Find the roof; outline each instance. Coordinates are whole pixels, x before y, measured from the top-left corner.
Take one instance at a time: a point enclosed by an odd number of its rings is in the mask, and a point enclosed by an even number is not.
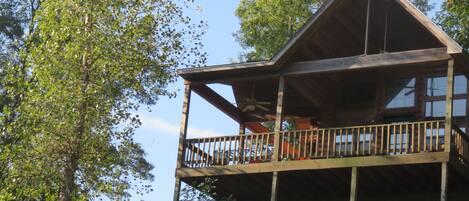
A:
[[[319,32],[325,26],[329,26],[329,31],[333,31],[340,32],[336,26],[328,22],[329,17],[333,16],[336,17],[341,13],[340,8],[350,1],[342,0],[327,0],[321,7],[289,41],[268,61],[242,63],[211,66],[206,67],[186,68],[178,70],[178,74],[188,81],[195,80],[200,81],[209,78],[216,77],[223,80],[224,76],[239,77],[248,75],[252,76],[275,72],[284,66],[297,54],[299,48],[312,38],[322,36],[317,36],[311,37],[313,33]],[[395,4],[400,5],[399,12],[405,11],[407,15],[414,19],[421,26],[423,31],[428,33],[422,33],[411,40],[416,40],[420,38],[428,38],[433,37],[435,41],[431,44],[425,44],[432,48],[438,42],[447,48],[448,54],[459,54],[463,52],[462,47],[431,20],[420,11],[408,0],[394,0]],[[361,31],[364,25],[360,21],[354,23],[358,25],[357,30]],[[348,17],[341,17],[350,20],[358,13],[353,13]],[[379,10],[374,12],[377,17],[380,15]],[[404,18],[399,21],[406,21],[411,18]],[[380,9],[379,5],[372,8],[373,9]],[[356,18],[363,19],[363,14]],[[323,38],[327,38],[326,34],[323,33]],[[408,26],[413,28],[415,23]],[[315,42],[320,44],[321,39]],[[356,46],[356,44],[351,44],[348,46]],[[351,7],[346,7],[348,11]],[[364,10],[358,10],[359,13]],[[314,50],[320,48],[312,48]],[[358,50],[354,50],[355,54]],[[320,57],[316,59],[324,59]],[[321,45],[316,44],[316,47]],[[346,56],[353,56],[351,55],[343,55]],[[332,45],[330,43],[325,45]],[[359,2],[359,0],[353,2]]]

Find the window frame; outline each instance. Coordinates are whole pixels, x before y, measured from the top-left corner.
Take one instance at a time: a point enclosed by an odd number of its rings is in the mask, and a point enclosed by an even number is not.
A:
[[[428,79],[430,78],[443,77],[447,79],[447,74],[441,73],[436,73],[434,74],[430,74],[423,76],[424,82],[424,93],[422,105],[423,105],[423,117],[427,120],[440,120],[445,119],[445,116],[440,117],[436,117],[428,116],[426,114],[426,103],[428,102],[441,101],[445,101],[446,103],[446,95],[430,96],[428,94]],[[455,73],[454,78],[457,76],[465,76],[466,78],[466,89],[465,94],[453,94],[453,102],[454,104],[454,100],[465,100],[466,102],[466,111],[464,116],[453,116],[453,120],[458,123],[456,124],[462,124],[465,120],[469,113],[469,103],[468,99],[469,85],[469,81],[468,77],[463,74],[459,73]],[[455,81],[455,79],[452,80]],[[447,81],[446,84],[447,86]]]
[[[418,91],[418,81],[419,81],[417,76],[405,76],[401,77],[398,77],[386,80],[385,83],[383,87],[384,91],[384,109],[386,114],[409,114],[413,113],[417,111],[418,105],[418,97],[417,99]],[[407,79],[414,79],[414,95],[413,106],[397,107],[391,108],[387,108],[387,103],[386,105],[387,97],[387,92],[388,88],[386,84],[388,82],[398,81],[400,80],[404,80]]]

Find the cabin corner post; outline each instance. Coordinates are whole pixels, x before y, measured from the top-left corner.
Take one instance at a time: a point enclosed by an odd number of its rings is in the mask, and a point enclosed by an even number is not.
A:
[[[274,145],[274,151],[273,155],[272,160],[276,162],[279,161],[280,138],[280,132],[282,131],[283,113],[283,107],[285,88],[285,78],[284,76],[280,76],[279,80],[278,93],[277,101],[276,114],[274,132],[275,132]],[[271,201],[276,201],[278,197],[278,176],[279,172],[275,171],[272,176]]]
[[[279,80],[278,93],[276,110],[276,114],[274,132],[275,132],[274,147],[273,161],[278,161],[279,159],[280,139],[280,132],[282,131],[283,113],[283,107],[285,88],[285,78],[284,76],[280,76]]]
[[[184,141],[186,140],[188,123],[189,111],[190,107],[191,91],[191,87],[190,83],[186,82],[183,84],[185,85],[183,101],[182,115],[181,126],[180,130],[178,151],[176,167],[178,169],[182,167],[182,165],[184,157]],[[181,182],[181,181],[180,177],[176,176],[175,183],[175,187],[174,192],[173,201],[179,201]]]
[[[351,180],[350,197],[350,201],[357,201],[358,196],[357,191],[358,186],[357,182],[358,176],[358,167],[352,167],[351,172]]]
[[[273,172],[272,181],[271,193],[271,197],[270,201],[277,201],[278,197],[278,172]]]
[[[440,201],[446,201],[447,199],[447,194],[448,176],[448,162],[444,162],[443,161],[441,171],[442,169],[441,176],[441,188]]]
[[[447,78],[447,84],[446,101],[445,122],[445,142],[444,151],[446,152],[450,152],[451,146],[451,132],[452,128],[453,110],[453,106],[454,84],[454,66],[455,62],[453,58],[448,61]]]

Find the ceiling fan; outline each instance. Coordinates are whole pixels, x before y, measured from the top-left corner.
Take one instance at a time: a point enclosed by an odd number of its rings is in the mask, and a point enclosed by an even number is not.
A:
[[[265,112],[269,112],[271,110],[267,107],[272,104],[271,103],[267,101],[258,101],[255,97],[254,99],[255,84],[252,85],[251,97],[245,98],[240,103],[240,108],[242,112],[252,112],[257,110],[261,110]]]

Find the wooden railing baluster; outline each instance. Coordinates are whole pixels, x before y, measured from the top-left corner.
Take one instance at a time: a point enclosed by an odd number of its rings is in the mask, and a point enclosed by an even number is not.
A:
[[[299,158],[298,154],[296,154],[298,149],[299,150],[300,150],[301,147],[299,146],[301,145],[297,139],[297,131],[292,132],[294,133],[293,142],[293,155],[292,159],[294,160]],[[299,147],[300,148],[297,148],[297,142]]]
[[[310,144],[309,149],[309,156],[310,160],[312,158],[313,150],[313,131],[306,131],[306,132],[309,136],[310,140],[309,141],[309,146]]]
[[[337,133],[337,129],[333,129],[333,131],[334,135],[333,133],[332,143],[333,145],[332,156],[336,156],[336,149]]]
[[[439,151],[440,142],[438,141],[440,140],[439,133],[439,126],[440,126],[438,121],[436,121],[435,123],[434,121],[434,126],[435,140],[434,151]]]
[[[363,137],[362,144],[363,142],[362,147],[362,155],[364,156],[366,153],[366,134],[367,136],[366,131],[366,126],[361,128],[363,128]]]

